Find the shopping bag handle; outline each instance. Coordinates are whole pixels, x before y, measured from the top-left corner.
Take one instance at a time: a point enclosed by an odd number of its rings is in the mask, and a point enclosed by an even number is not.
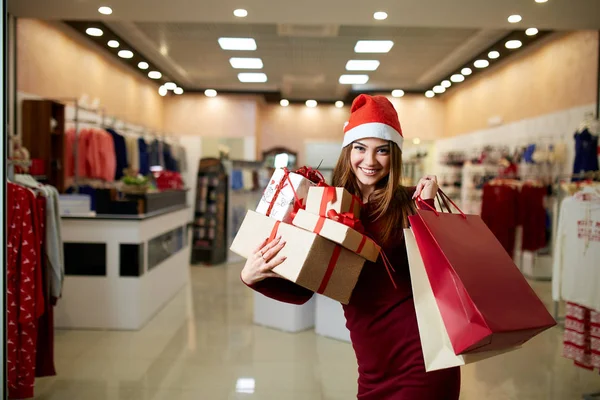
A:
[[[438,200],[441,209],[443,204],[450,214],[452,212],[448,204],[448,202],[458,210],[462,217],[466,220],[466,216],[462,210],[453,202],[451,198],[446,195],[441,189],[438,189]],[[439,212],[433,207],[423,200],[420,195],[416,199],[418,204],[424,204],[436,214],[436,216],[439,216]]]

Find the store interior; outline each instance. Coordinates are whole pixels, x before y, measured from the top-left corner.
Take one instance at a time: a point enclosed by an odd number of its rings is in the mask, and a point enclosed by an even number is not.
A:
[[[467,214],[480,215],[558,323],[515,351],[462,367],[461,400],[571,400],[600,398],[600,167],[600,3],[595,0],[538,0],[382,1],[350,5],[342,0],[296,2],[265,0],[228,2],[132,0],[7,0],[5,93],[6,97],[7,261],[5,316],[7,398],[118,400],[264,399],[335,400],[356,398],[357,365],[340,303],[319,294],[302,306],[280,303],[252,291],[239,280],[245,260],[230,249],[248,210],[255,210],[276,169],[315,168],[330,182],[353,99],[361,93],[386,96],[397,110],[404,137],[402,186],[414,186],[423,175],[436,174],[440,188]],[[584,347],[572,345],[574,303],[590,292],[586,310]],[[34,253],[33,267],[23,265],[25,251]],[[10,227],[11,218],[23,218],[23,228]],[[585,239],[584,252],[573,242]],[[33,320],[24,322],[24,308]]]

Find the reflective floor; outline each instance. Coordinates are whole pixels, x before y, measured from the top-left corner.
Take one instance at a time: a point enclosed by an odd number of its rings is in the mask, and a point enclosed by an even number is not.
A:
[[[290,334],[252,325],[252,293],[239,280],[240,264],[210,268],[191,268],[191,285],[179,293],[143,330],[136,332],[94,331],[56,331],[56,355],[57,377],[38,379],[36,383],[36,398],[50,400],[187,400],[208,399],[212,400],[247,399],[274,400],[339,400],[356,398],[356,363],[351,346],[346,343],[318,336],[312,331]],[[600,391],[600,374],[574,367],[572,362],[561,357],[562,328],[556,328],[535,338],[521,350],[463,368],[462,400],[576,400],[586,393]],[[550,306],[550,283],[533,282],[534,288]]]

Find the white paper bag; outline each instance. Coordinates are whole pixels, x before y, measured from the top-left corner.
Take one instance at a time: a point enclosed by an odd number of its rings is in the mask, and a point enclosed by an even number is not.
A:
[[[409,264],[414,301],[426,372],[460,366],[479,361],[515,350],[519,347],[501,351],[493,351],[476,353],[464,355],[456,355],[446,329],[427,275],[419,249],[411,229],[404,229],[404,233]]]

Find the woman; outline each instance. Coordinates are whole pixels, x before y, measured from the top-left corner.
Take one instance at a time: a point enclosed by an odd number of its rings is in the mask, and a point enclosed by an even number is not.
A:
[[[377,263],[366,262],[348,305],[343,306],[358,364],[358,400],[457,400],[460,392],[460,370],[456,368],[426,373],[423,358],[411,289],[409,269],[402,229],[408,226],[408,216],[414,212],[413,200],[419,196],[431,202],[438,190],[436,177],[428,176],[420,180],[416,188],[409,190],[400,185],[402,165],[401,156],[403,137],[397,114],[391,103],[385,97],[360,95],[353,102],[350,119],[344,129],[343,149],[333,174],[333,186],[344,187],[351,193],[361,196],[364,203],[361,218],[367,233],[381,245],[395,270],[392,275],[397,286],[395,290],[380,257]],[[314,293],[280,277],[271,271],[284,260],[278,253],[285,244],[278,238],[270,243],[263,243],[248,260],[240,277],[249,287],[275,299],[295,304],[301,304],[309,300]]]

